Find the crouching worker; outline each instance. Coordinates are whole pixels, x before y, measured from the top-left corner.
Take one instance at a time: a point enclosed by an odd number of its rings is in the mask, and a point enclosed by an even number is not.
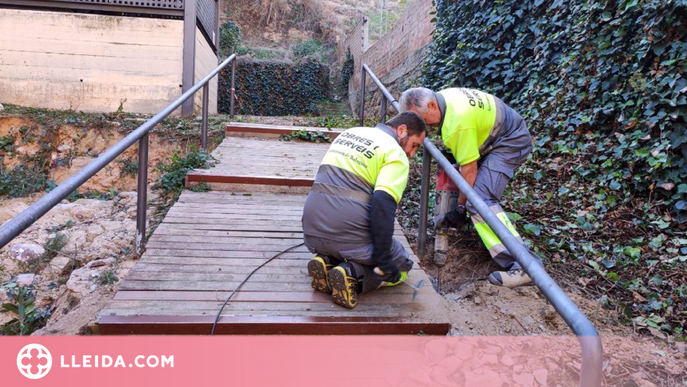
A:
[[[413,157],[426,136],[426,125],[420,116],[413,112],[405,112],[373,128],[351,128],[340,134],[330,147],[320,166],[314,183],[305,203],[303,217],[304,242],[310,251],[317,255],[308,262],[308,272],[312,279],[312,288],[331,294],[335,303],[348,308],[353,308],[357,305],[358,295],[385,286],[393,286],[405,281],[413,263],[409,258],[409,254],[393,236],[395,211],[407,184],[409,171],[409,157]],[[385,274],[379,275],[374,271],[377,266]]]

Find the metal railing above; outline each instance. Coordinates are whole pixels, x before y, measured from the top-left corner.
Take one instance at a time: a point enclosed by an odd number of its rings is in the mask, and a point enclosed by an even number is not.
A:
[[[140,252],[145,242],[146,226],[148,171],[148,134],[154,127],[178,108],[188,99],[192,97],[201,87],[203,88],[201,144],[203,150],[207,150],[209,89],[208,82],[230,63],[232,64],[232,75],[230,117],[234,117],[235,69],[235,54],[227,58],[206,76],[161,111],[144,123],[98,157],[29,207],[0,227],[0,248],[2,248],[41,217],[67,197],[75,190],[138,141],[139,145],[138,152],[137,229],[136,242],[136,249]]]
[[[418,255],[424,255],[427,232],[430,170],[431,158],[436,159],[438,164],[459,189],[500,239],[509,251],[534,281],[535,284],[578,337],[582,351],[582,361],[580,377],[580,386],[601,387],[603,354],[602,343],[594,326],[570,299],[523,245],[519,243],[502,222],[439,150],[429,138],[425,138],[423,154],[420,211],[420,221],[418,233]],[[360,103],[360,122],[363,127],[364,113],[366,75],[369,75],[382,94],[381,109],[381,121],[386,122],[387,102],[398,112],[402,111],[398,103],[367,65],[362,64]]]

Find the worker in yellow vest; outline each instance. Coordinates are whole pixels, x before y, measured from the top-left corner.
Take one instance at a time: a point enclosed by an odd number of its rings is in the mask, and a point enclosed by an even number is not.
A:
[[[522,243],[520,236],[499,203],[503,193],[515,170],[525,162],[532,149],[532,138],[522,117],[497,97],[477,90],[462,88],[451,88],[436,92],[426,88],[411,88],[403,93],[399,103],[402,111],[413,111],[419,114],[429,126],[438,126],[443,143],[455,159],[461,174],[515,237]],[[524,285],[533,285],[532,280],[508,251],[499,239],[461,193],[455,210],[438,217],[434,227],[457,226],[466,221],[468,211],[475,228],[495,261],[507,271],[492,272],[488,279],[492,284],[512,288]],[[541,263],[538,257],[532,252],[533,257]]]
[[[331,293],[334,303],[353,309],[357,303],[358,295],[385,286],[393,286],[404,282],[413,263],[404,247],[393,237],[395,211],[408,182],[409,166],[408,158],[412,158],[426,136],[426,125],[419,115],[407,111],[373,128],[358,127],[349,129],[340,134],[330,147],[319,168],[313,185],[305,203],[302,220],[305,246],[316,256],[310,260],[307,266],[314,290]]]

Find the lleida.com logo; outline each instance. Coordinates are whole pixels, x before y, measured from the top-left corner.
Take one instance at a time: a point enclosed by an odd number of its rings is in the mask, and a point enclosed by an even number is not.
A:
[[[52,366],[52,357],[47,348],[39,344],[29,344],[21,349],[17,357],[17,366],[22,375],[30,379],[39,379],[47,375]]]
[[[147,356],[141,355],[136,356],[131,362],[127,364],[122,355],[111,356],[109,355],[71,355],[71,359],[65,359],[65,355],[61,355],[59,367],[64,368],[156,368],[174,368],[174,355],[151,355]],[[51,354],[46,347],[39,344],[28,344],[19,351],[17,358],[17,366],[22,375],[30,379],[40,379],[47,375],[51,368],[53,363]]]

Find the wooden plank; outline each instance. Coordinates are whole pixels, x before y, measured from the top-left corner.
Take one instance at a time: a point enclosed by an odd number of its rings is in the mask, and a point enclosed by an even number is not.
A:
[[[239,266],[213,265],[209,267],[200,265],[162,265],[149,264],[145,267],[142,262],[130,271],[126,278],[132,280],[179,281],[183,280],[196,281],[242,281],[257,268],[258,264]],[[257,282],[269,282],[280,281],[284,282],[297,281],[310,281],[307,268],[305,262],[299,265],[264,267],[250,277],[250,281]],[[409,271],[413,276],[418,269]]]
[[[353,309],[347,309],[330,301],[328,302],[291,302],[287,303],[279,302],[228,302],[222,311],[222,315],[301,315],[306,316],[310,315],[329,316],[391,316],[398,315],[402,317],[409,317],[423,308],[421,303],[411,303],[395,304],[391,303],[381,304],[360,303]],[[143,311],[147,314],[168,314],[187,315],[218,314],[225,300],[202,301],[198,300],[193,302],[172,300],[112,300],[103,311],[103,314],[108,314],[112,311],[117,311],[117,315],[135,315]],[[409,296],[404,298],[413,298]]]
[[[268,176],[253,176],[231,175],[224,175],[205,173],[196,173],[196,171],[192,171],[187,174],[186,179],[186,185],[193,182],[219,183],[232,184],[275,185],[301,187],[310,187],[314,182],[314,178],[300,177],[288,178],[290,177]]]
[[[172,207],[169,212],[205,214],[206,213],[216,214],[255,215],[303,215],[303,210],[302,206],[295,206],[291,208],[283,209],[277,207],[273,209],[268,209],[257,206],[235,206],[221,205],[213,203],[207,203],[205,206],[199,203],[194,204],[181,203]]]
[[[215,334],[283,334],[306,335],[331,335],[368,334],[372,335],[387,334],[417,334],[421,332],[430,335],[446,335],[450,329],[450,324],[444,322],[418,321],[414,322],[400,321],[396,318],[364,317],[339,317],[335,318],[321,317],[287,316],[271,316],[269,320],[257,317],[232,317],[222,316],[218,323]],[[133,334],[181,334],[206,335],[211,332],[215,316],[150,316],[142,315],[129,317],[111,316],[101,316],[98,322],[100,333],[110,335]]]
[[[203,266],[221,265],[230,266],[245,266],[254,267],[266,261],[268,259],[252,258],[219,258],[213,257],[209,258],[204,256],[198,257],[170,256],[155,256],[147,255],[139,262],[154,264],[182,264],[188,266],[198,265]],[[269,266],[273,266],[282,267],[306,265],[305,261],[309,260],[312,256],[311,254],[309,257],[297,259],[287,259],[283,256],[269,263]]]
[[[199,257],[206,258],[229,259],[269,259],[282,250],[260,251],[234,251],[212,250],[205,250],[201,251],[190,249],[175,249],[153,248],[148,248],[145,254],[150,255],[166,257]],[[307,251],[293,253],[285,253],[281,255],[279,259],[304,260],[308,260],[312,258],[313,254]]]
[[[298,238],[277,238],[273,237],[251,238],[236,237],[216,236],[202,235],[204,236],[175,235],[155,234],[150,238],[149,242],[165,242],[188,243],[210,243],[255,244],[262,246],[282,246],[287,247],[292,246],[302,240],[302,237]]]
[[[239,237],[243,239],[258,239],[267,238],[296,239],[303,239],[303,234],[301,233],[290,232],[282,233],[258,232],[234,231],[192,230],[194,229],[179,229],[173,228],[168,225],[162,224],[155,231],[153,237],[158,236],[171,236],[175,235],[182,236],[196,236],[219,237]]]
[[[300,222],[304,213],[280,214],[237,214],[229,213],[229,214],[217,212],[205,212],[203,213],[190,210],[185,211],[183,210],[170,210],[167,214],[167,216],[174,217],[183,217],[189,219],[214,219],[230,221],[244,221],[249,222],[253,220],[262,220],[283,221]]]
[[[230,301],[238,303],[264,302],[305,303],[332,303],[331,295],[312,290],[304,292],[257,292],[239,291],[234,294]],[[114,300],[127,300],[131,301],[144,300],[171,301],[219,301],[224,302],[231,292],[185,291],[165,291],[153,292],[131,291],[120,291],[114,296]],[[419,294],[414,301],[409,297],[399,297],[395,294],[376,292],[359,295],[359,303],[364,304],[382,304],[399,303],[404,304],[413,302],[422,303],[428,301],[432,294]]]
[[[341,129],[332,129],[312,127],[290,126],[284,126],[260,124],[231,122],[226,125],[226,135],[231,136],[245,134],[267,138],[273,138],[278,136],[291,134],[294,131],[304,130],[308,132],[315,132],[319,131],[326,135],[332,139],[336,138],[343,130]]]
[[[227,292],[234,291],[238,285],[243,281],[229,282],[220,282],[216,281],[208,282],[186,281],[166,281],[144,280],[129,280],[125,279],[120,286],[120,290],[159,291],[177,291],[181,290],[192,291],[223,291]],[[262,292],[266,291],[289,292],[295,292],[313,291],[309,280],[305,279],[297,283],[284,283],[274,282],[270,283],[246,282],[240,289],[244,291]],[[375,290],[386,292],[392,294],[412,294],[413,290],[407,286],[400,286]]]

